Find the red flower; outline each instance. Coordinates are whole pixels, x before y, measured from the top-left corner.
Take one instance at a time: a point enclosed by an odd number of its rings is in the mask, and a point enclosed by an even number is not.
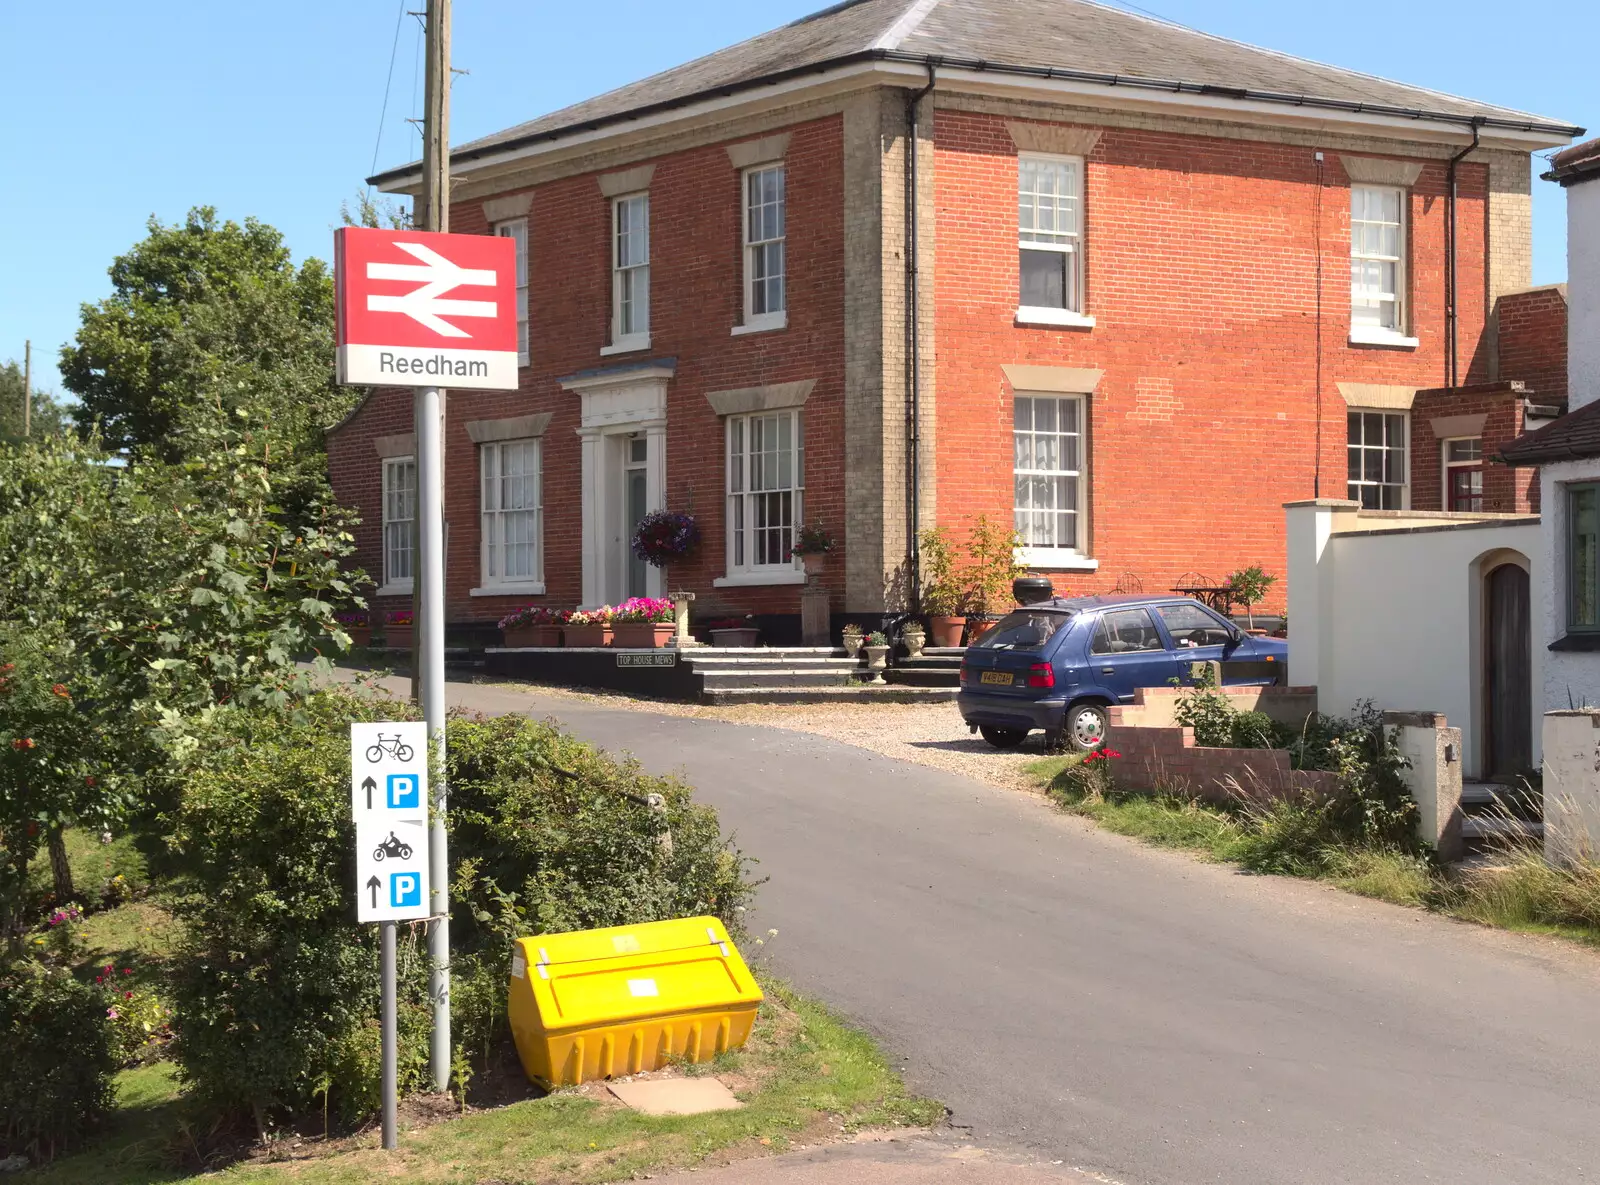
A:
[[[57,683],[52,685],[51,692],[59,698],[70,698],[70,693],[65,684]]]
[[[85,781],[86,786],[91,787],[95,787],[97,784],[97,779],[93,776],[86,776]]]
[[[28,738],[18,738],[13,740],[12,745],[15,750],[24,750],[36,748],[36,743],[32,737]]]
[[[30,838],[38,835],[39,828],[38,823],[30,821],[27,827],[27,834]]]
[[[132,998],[134,993],[131,990],[124,993],[124,997],[128,999]]]

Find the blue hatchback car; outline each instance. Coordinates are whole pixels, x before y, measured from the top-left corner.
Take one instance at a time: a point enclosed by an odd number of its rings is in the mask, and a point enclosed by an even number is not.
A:
[[[1284,640],[1251,636],[1201,602],[1180,596],[1120,595],[1048,600],[1012,611],[964,653],[958,705],[966,724],[997,749],[1019,746],[1031,730],[1042,729],[1057,742],[1082,751],[1096,748],[1104,738],[1110,705],[1131,702],[1137,689],[1192,683],[1192,662],[1222,661],[1226,685],[1271,684],[1286,678],[1288,647]]]

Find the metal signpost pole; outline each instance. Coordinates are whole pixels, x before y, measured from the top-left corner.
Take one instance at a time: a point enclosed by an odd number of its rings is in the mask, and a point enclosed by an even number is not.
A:
[[[396,923],[392,921],[380,922],[381,945],[382,1103],[382,1147],[388,1151],[397,1148],[397,1056]]]

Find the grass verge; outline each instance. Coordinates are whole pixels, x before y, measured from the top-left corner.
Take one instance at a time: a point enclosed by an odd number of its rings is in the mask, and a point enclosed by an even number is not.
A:
[[[1457,871],[1423,856],[1400,851],[1364,849],[1319,841],[1311,828],[1296,836],[1304,812],[1292,804],[1275,811],[1237,811],[1174,797],[1133,793],[1087,796],[1075,790],[1066,772],[1080,760],[1075,754],[1044,758],[1027,766],[1024,773],[1064,811],[1091,819],[1105,829],[1158,846],[1184,850],[1209,860],[1236,864],[1247,869],[1317,879],[1357,894],[1405,906],[1421,908],[1497,928],[1557,936],[1600,947],[1600,865],[1586,862],[1567,868],[1552,867],[1537,852],[1507,847],[1486,865]]]
[[[871,1039],[781,983],[766,982],[767,996],[748,1046],[686,1073],[712,1073],[731,1085],[744,1108],[690,1117],[649,1117],[625,1108],[595,1084],[407,1129],[403,1112],[399,1150],[383,1153],[375,1128],[342,1138],[283,1139],[269,1151],[210,1175],[226,1181],[266,1183],[288,1180],[323,1185],[354,1185],[385,1177],[427,1183],[491,1181],[573,1185],[630,1179],[638,1175],[783,1152],[796,1144],[817,1144],[865,1127],[933,1125],[945,1115],[941,1104],[910,1095]],[[119,1107],[116,1127],[93,1145],[42,1170],[18,1175],[18,1185],[153,1185],[201,1175],[171,1168],[184,1154],[186,1110],[170,1065],[158,1064],[123,1072],[118,1081]]]

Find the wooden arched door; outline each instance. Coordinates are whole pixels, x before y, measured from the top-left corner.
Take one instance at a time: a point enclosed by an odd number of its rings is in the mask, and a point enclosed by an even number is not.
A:
[[[1528,571],[1508,562],[1495,568],[1486,576],[1485,587],[1485,753],[1484,773],[1491,778],[1524,774],[1532,764],[1531,717],[1532,706],[1529,589]]]

